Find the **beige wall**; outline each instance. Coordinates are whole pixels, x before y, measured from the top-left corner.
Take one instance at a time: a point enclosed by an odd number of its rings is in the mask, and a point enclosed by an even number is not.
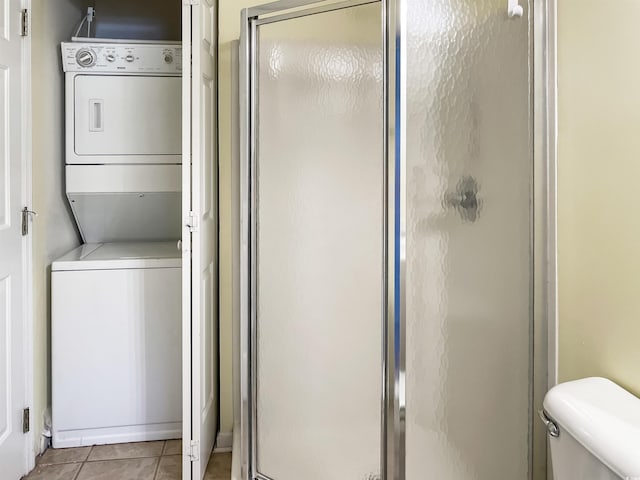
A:
[[[232,354],[233,298],[232,251],[233,247],[232,236],[233,228],[232,205],[237,199],[232,197],[232,156],[235,150],[232,146],[232,80],[237,74],[232,73],[232,54],[233,42],[239,39],[240,31],[240,12],[244,8],[265,3],[265,0],[219,0],[219,156],[219,183],[220,233],[220,406],[220,432],[229,432],[233,431],[233,401]]]
[[[238,247],[233,240],[234,216],[233,203],[239,201],[237,190],[232,192],[232,176],[237,158],[237,145],[232,145],[232,139],[236,138],[233,130],[238,126],[233,124],[232,108],[237,109],[237,105],[233,105],[232,82],[237,81],[237,72],[232,72],[233,53],[232,49],[237,47],[240,34],[242,8],[269,3],[269,0],[219,0],[219,164],[220,186],[219,200],[220,204],[220,352],[221,432],[231,432],[233,428],[233,379],[232,371],[233,315],[238,315],[237,304],[234,311],[232,286],[237,279],[232,272],[233,249]],[[343,41],[355,41],[363,35],[350,21],[350,17],[344,17],[345,25],[335,25],[334,37]],[[298,35],[308,37],[309,31],[298,31],[293,25],[290,31],[291,39]],[[318,35],[326,35],[322,24],[318,23]],[[334,3],[333,0],[321,3]]]
[[[640,68],[638,59],[640,3],[635,0],[602,1],[598,0],[559,0],[558,6],[559,140],[558,175],[559,187],[559,381],[594,375],[606,376],[640,394],[640,259],[640,216],[638,212],[640,189]]]
[[[35,449],[40,449],[44,414],[50,403],[50,267],[52,261],[79,244],[79,238],[66,200],[63,180],[64,162],[64,139],[63,76],[60,57],[60,42],[69,38],[74,27],[81,18],[80,2],[73,0],[32,0],[33,102],[33,208],[39,214],[34,223],[33,238],[34,298],[34,397],[33,414]]]

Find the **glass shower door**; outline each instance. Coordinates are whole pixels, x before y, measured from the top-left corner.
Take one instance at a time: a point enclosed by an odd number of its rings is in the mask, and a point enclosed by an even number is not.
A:
[[[531,477],[533,341],[532,184],[533,180],[531,10],[523,0],[524,17],[509,17],[505,0],[404,0],[397,37],[391,26],[384,46],[380,3],[355,0],[329,6],[324,2],[297,11],[273,12],[278,7],[302,6],[305,0],[293,0],[249,9],[256,15],[246,17],[245,51],[251,64],[246,75],[249,101],[243,110],[248,117],[246,205],[247,330],[245,379],[246,460],[250,479],[409,480],[524,480]],[[384,74],[390,91],[385,97]]]
[[[406,3],[406,49],[403,55],[406,71],[407,252],[406,303],[406,478],[454,480],[523,480],[528,478],[530,456],[531,384],[531,303],[532,299],[531,218],[532,147],[529,10],[524,0],[525,16],[509,18],[505,0],[411,0]]]
[[[380,476],[383,372],[383,185],[383,64],[380,2],[268,18],[254,22],[254,119],[253,174],[254,275],[253,378],[253,443],[255,476],[281,480],[315,480],[374,479]]]

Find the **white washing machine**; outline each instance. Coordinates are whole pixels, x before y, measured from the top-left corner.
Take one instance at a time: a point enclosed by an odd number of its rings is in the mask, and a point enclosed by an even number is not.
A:
[[[93,39],[90,43],[62,43],[62,55],[66,79],[66,190],[75,219],[85,244],[52,263],[52,441],[54,448],[175,438],[181,438],[181,253],[177,247],[181,232],[181,49],[177,44],[102,42]]]
[[[175,242],[121,243],[85,244],[54,262],[52,266],[52,400],[53,444],[55,448],[100,444],[181,438],[181,256]]]

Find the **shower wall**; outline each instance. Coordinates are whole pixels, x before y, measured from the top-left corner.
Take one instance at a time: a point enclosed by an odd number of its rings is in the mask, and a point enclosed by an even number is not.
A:
[[[465,480],[526,479],[529,468],[529,447],[531,343],[531,203],[532,161],[529,27],[526,2],[524,18],[508,18],[506,4],[503,0],[414,0],[406,3],[407,40],[403,60],[406,65],[407,202],[406,383],[406,461],[407,479],[430,478]]]

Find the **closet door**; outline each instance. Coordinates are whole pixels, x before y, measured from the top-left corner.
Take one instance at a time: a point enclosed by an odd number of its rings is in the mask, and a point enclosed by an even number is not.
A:
[[[214,443],[218,419],[218,409],[217,300],[217,226],[216,109],[216,0],[199,0],[193,5],[185,6],[183,12],[183,73],[183,225],[183,480],[198,479],[203,477]]]

